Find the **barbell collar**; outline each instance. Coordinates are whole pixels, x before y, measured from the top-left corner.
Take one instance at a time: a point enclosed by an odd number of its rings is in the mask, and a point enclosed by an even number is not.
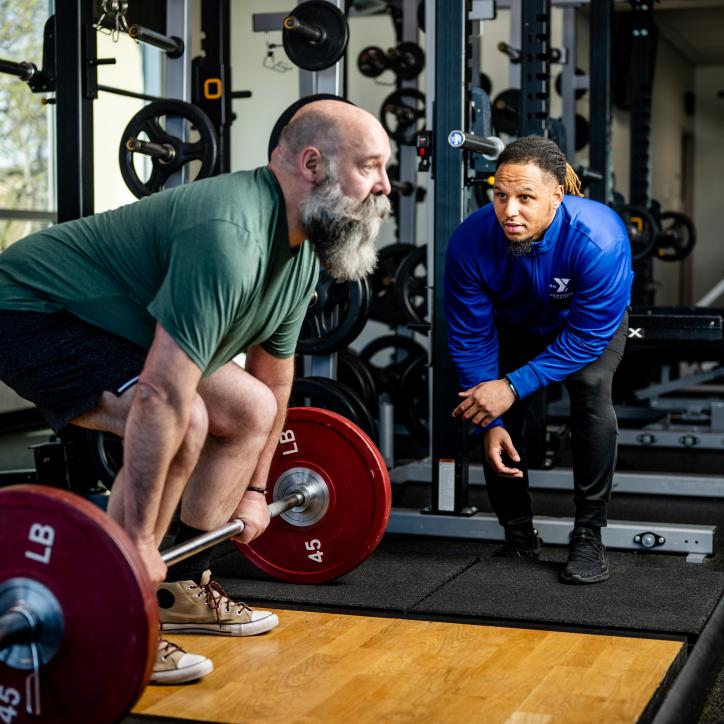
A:
[[[160,162],[166,164],[170,163],[174,160],[176,153],[174,147],[169,144],[160,144],[139,139],[134,136],[126,140],[126,147],[128,151],[142,154],[158,158]]]
[[[496,160],[505,147],[505,145],[501,139],[495,136],[485,137],[479,136],[465,132],[461,130],[452,130],[448,136],[448,142],[451,147],[469,151],[483,155],[487,160]]]
[[[134,24],[129,27],[128,34],[133,39],[158,48],[162,50],[171,58],[176,58],[181,56],[184,51],[184,44],[181,38],[174,36],[167,36],[140,25]]]
[[[235,519],[225,525],[196,537],[162,552],[161,557],[164,563],[169,567],[199,552],[238,535],[243,532],[245,525],[241,519]],[[293,508],[307,505],[309,501],[302,491],[295,491],[279,500],[275,501],[268,506],[270,519]]]
[[[326,37],[326,33],[322,27],[302,22],[293,15],[288,15],[283,22],[283,26],[286,31],[296,34],[308,40],[311,44],[318,45],[325,41]]]

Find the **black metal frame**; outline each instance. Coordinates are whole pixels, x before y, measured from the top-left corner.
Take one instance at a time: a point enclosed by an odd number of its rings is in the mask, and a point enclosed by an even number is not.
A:
[[[469,81],[465,50],[470,32],[468,19],[469,0],[436,0],[435,41],[435,97],[433,113],[433,152],[434,206],[433,253],[431,355],[432,396],[431,423],[432,469],[432,513],[459,514],[468,512],[467,464],[460,460],[460,428],[450,415],[457,402],[457,374],[449,354],[447,342],[447,327],[443,298],[445,257],[448,240],[466,214],[464,193],[463,154],[446,143],[449,130],[467,127],[466,89]],[[447,461],[454,461],[454,487],[452,491],[444,471],[451,470]]]
[[[611,92],[612,22],[613,0],[591,0],[590,32],[590,125],[589,162],[591,169],[603,175],[601,180],[592,179],[589,183],[589,197],[606,204],[611,200],[612,184],[610,145],[611,147]]]
[[[525,0],[522,5],[521,64],[521,136],[532,135],[546,135],[550,101],[549,91],[550,77],[550,0]]]
[[[230,171],[230,127],[233,120],[232,109],[230,43],[230,0],[202,0],[201,11],[201,27],[204,38],[201,45],[205,55],[194,58],[192,62],[192,102],[206,113],[218,131],[219,155],[214,173],[224,173]],[[216,93],[209,93],[209,81],[218,80],[220,96],[216,97]]]
[[[93,26],[93,0],[65,0],[57,4],[55,17],[56,91],[56,144],[57,218],[59,223],[92,214],[94,202],[93,148],[93,101],[95,97],[96,57],[96,32]]]

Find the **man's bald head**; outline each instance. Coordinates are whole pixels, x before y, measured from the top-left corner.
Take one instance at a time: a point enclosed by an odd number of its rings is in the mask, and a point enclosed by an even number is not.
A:
[[[387,137],[378,120],[370,113],[354,105],[338,100],[325,99],[305,104],[292,117],[280,134],[279,147],[285,159],[292,160],[307,147],[317,147],[325,158],[335,160],[342,151],[347,151],[372,137]]]

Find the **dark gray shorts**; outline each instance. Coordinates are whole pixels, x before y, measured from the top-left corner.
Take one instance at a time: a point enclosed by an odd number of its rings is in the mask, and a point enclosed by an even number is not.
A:
[[[72,419],[95,408],[103,391],[111,391],[118,395],[139,376],[144,364],[147,350],[131,342],[83,321],[68,312],[48,313],[0,310],[0,379],[21,396],[35,404],[54,431],[58,432]]]

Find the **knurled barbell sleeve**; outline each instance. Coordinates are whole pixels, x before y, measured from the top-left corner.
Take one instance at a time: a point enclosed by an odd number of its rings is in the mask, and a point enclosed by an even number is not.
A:
[[[448,142],[450,146],[480,154],[491,160],[496,160],[505,147],[505,145],[501,139],[495,136],[487,137],[483,137],[468,133],[461,130],[452,130],[448,136]]]
[[[164,51],[169,57],[174,58],[181,56],[184,51],[184,44],[180,37],[172,36],[167,36],[140,25],[134,24],[129,27],[128,32],[129,36],[135,40],[154,46]]]
[[[326,33],[323,28],[303,22],[292,15],[288,15],[283,22],[283,28],[288,32],[294,33],[304,38],[314,44],[322,43],[326,37]]]

